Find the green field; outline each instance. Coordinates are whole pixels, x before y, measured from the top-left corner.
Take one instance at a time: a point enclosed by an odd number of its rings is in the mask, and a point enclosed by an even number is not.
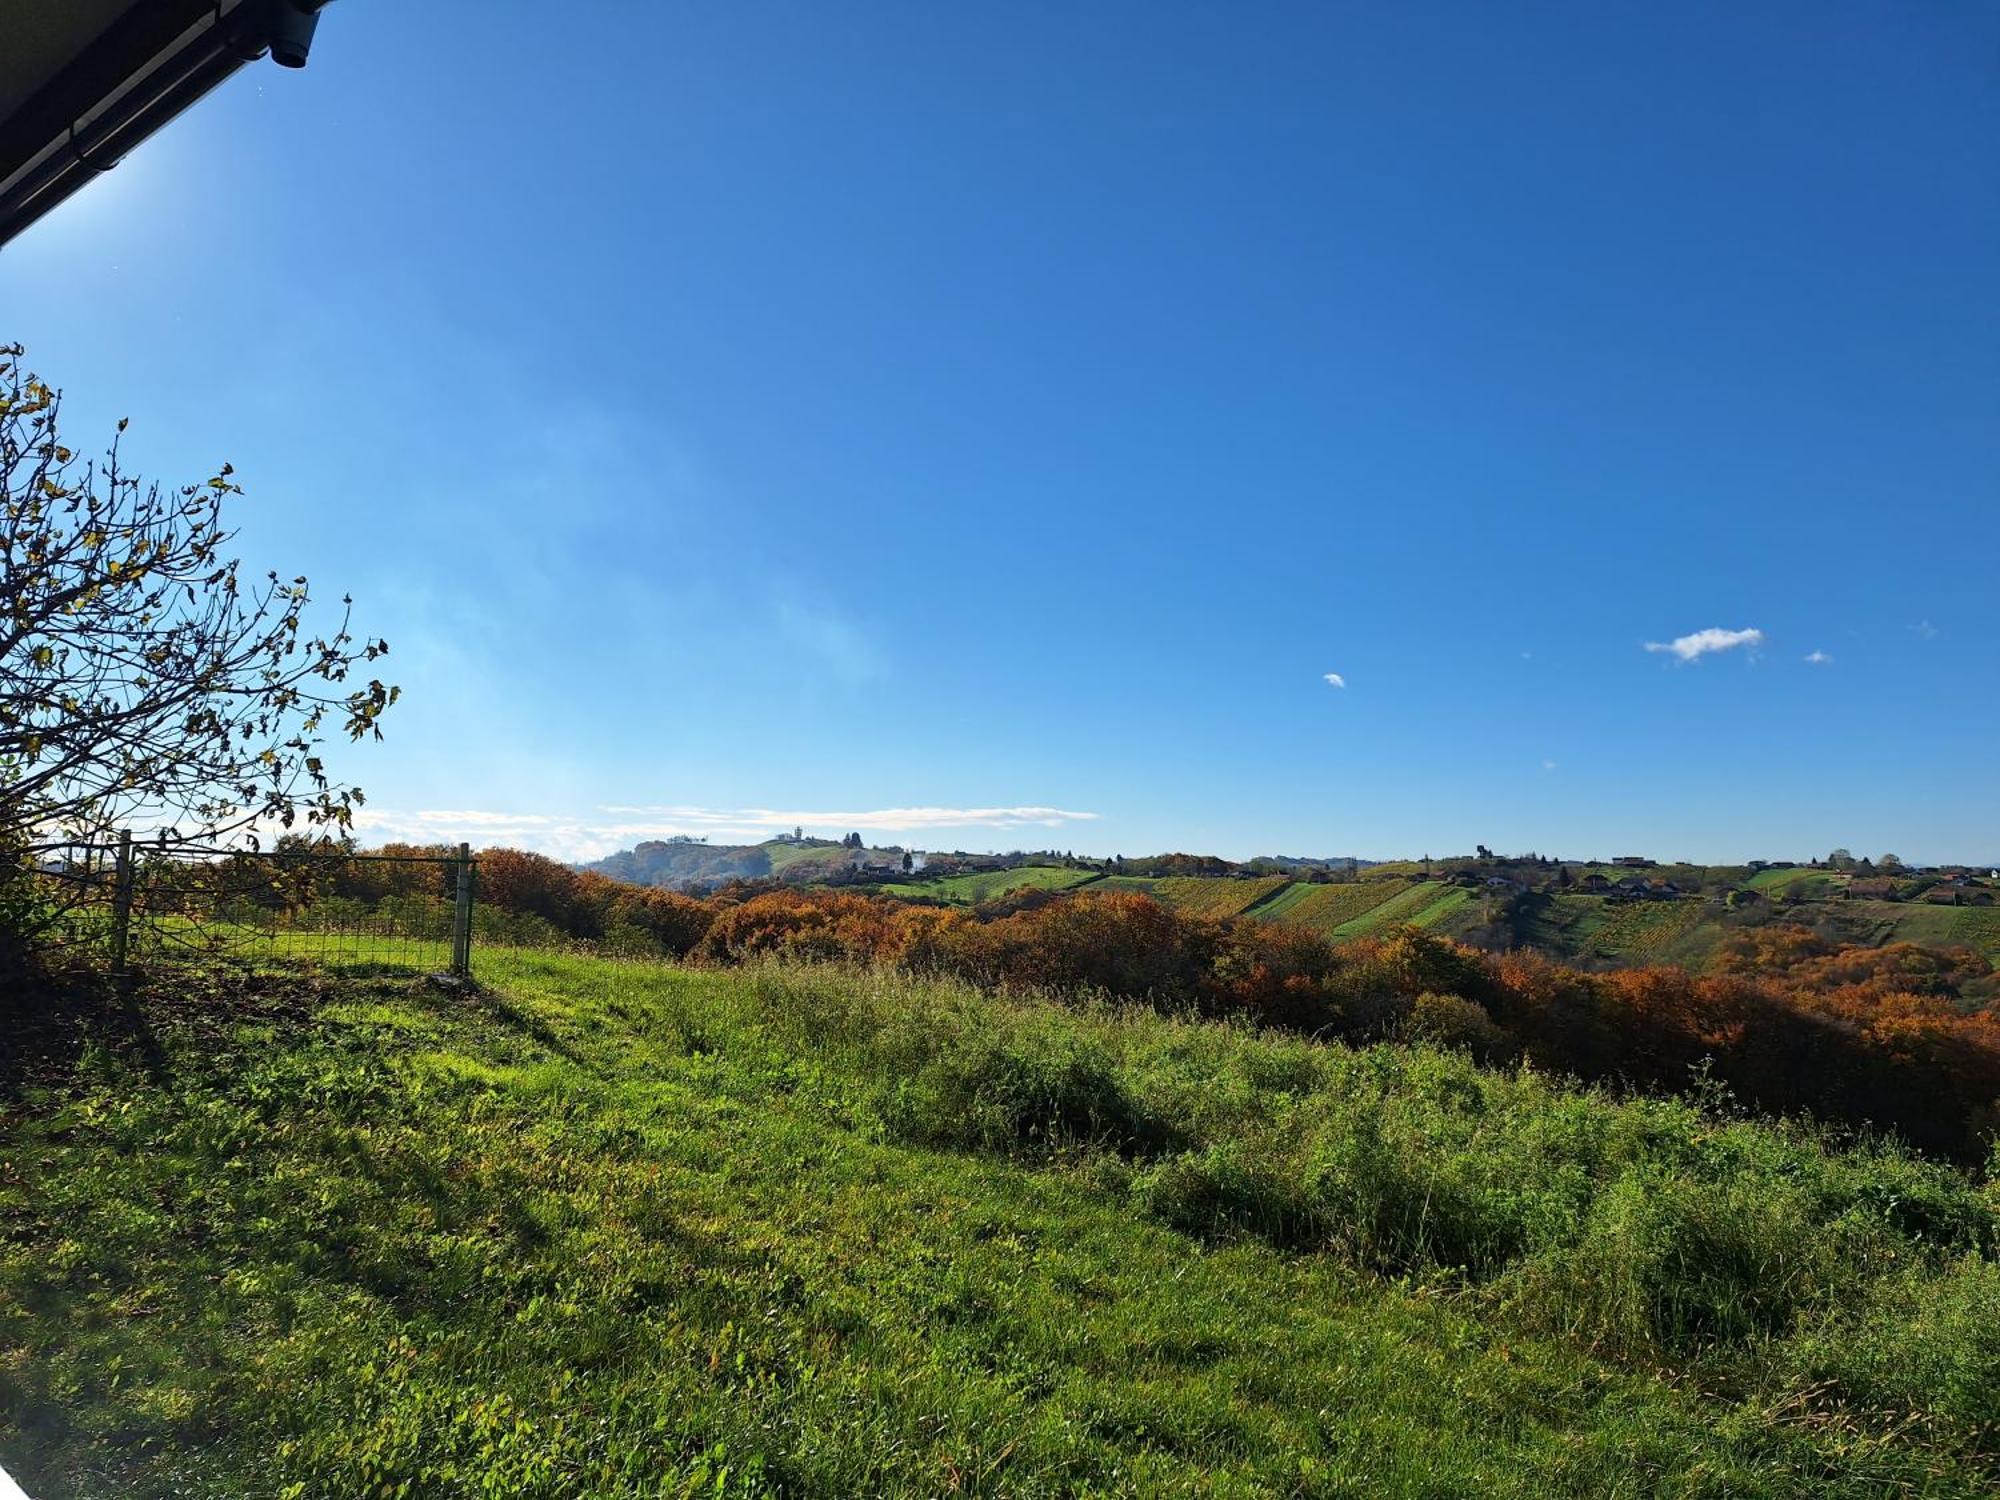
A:
[[[1187,915],[1214,918],[1235,916],[1280,891],[1290,883],[1286,876],[1273,876],[1252,879],[1201,877],[1170,877],[1157,881],[1153,894]]]
[[[1067,890],[1097,880],[1094,870],[1054,866],[1020,866],[1010,869],[978,872],[932,880],[908,880],[885,884],[881,888],[885,894],[905,898],[924,898],[966,905],[973,905],[1021,889]]]
[[[1258,902],[1254,908],[1246,909],[1246,914],[1265,920],[1282,920],[1294,909],[1309,899],[1314,891],[1324,888],[1307,881],[1291,880]]]
[[[1478,899],[1476,892],[1466,887],[1450,886],[1433,895],[1432,899],[1407,919],[1411,925],[1426,929],[1440,926],[1475,905]]]
[[[1405,923],[1453,934],[1478,936],[1486,909],[1475,890],[1381,872],[1422,869],[1418,861],[1379,866],[1359,881],[1321,884],[1276,875],[1251,879],[1224,877],[1096,876],[1094,872],[1036,866],[928,881],[906,880],[883,885],[885,894],[971,905],[1025,887],[1146,893],[1192,916],[1249,917],[1310,927],[1340,941],[1368,935]],[[1701,968],[1738,924],[1721,920],[1718,906],[1698,899],[1625,904],[1582,893],[1529,896],[1518,917],[1514,940],[1560,959],[1617,966],[1673,961]],[[1868,945],[1902,941],[1932,945],[1964,944],[2000,965],[2000,908],[1944,907],[1919,903],[1845,900],[1828,872],[1801,865],[1749,872],[1733,867],[1662,866],[1636,873],[1693,885],[1725,874],[1773,899],[1799,903],[1784,910],[1787,920],[1805,920],[1836,941]],[[1635,872],[1620,866],[1590,867],[1617,879]]]
[[[1836,884],[1827,871],[1812,868],[1792,866],[1766,869],[1751,875],[1743,884],[1769,897],[1814,900],[1823,899],[1834,891]]]
[[[1845,903],[1890,906],[1895,912],[1890,929],[1892,940],[1935,945],[1945,945],[1964,940],[1958,935],[1970,929],[1959,919],[1974,908],[1958,908],[1921,902],[1898,903]]]
[[[1363,936],[1411,921],[1446,892],[1455,889],[1438,882],[1421,881],[1413,883],[1400,883],[1400,888],[1386,899],[1332,928],[1332,936],[1339,939]]]
[[[2000,964],[2000,906],[1953,908],[1953,924],[1948,938],[1951,942],[1972,947],[1995,962]]]
[[[1797,1134],[1474,1067],[1462,1057],[1394,1046],[1355,1051],[1142,1014],[997,1001],[954,987],[837,970],[682,971],[543,953],[485,951],[486,994],[467,998],[393,979],[193,987],[69,1026],[16,1027],[9,1065],[18,1094],[0,1129],[0,1460],[40,1500],[139,1495],[232,1497],[1023,1496],[1977,1496],[2000,1484],[2000,1267],[1969,1246],[2000,1228],[1966,1179],[1877,1150],[1845,1155]]]
[[[1331,936],[1343,925],[1358,919],[1411,888],[1408,882],[1391,879],[1294,887],[1300,894],[1285,893],[1282,907],[1276,902],[1258,912],[1258,916],[1308,927]]]
[[[837,844],[821,845],[800,845],[788,843],[769,843],[760,846],[768,857],[774,873],[781,873],[791,867],[810,864],[823,864],[832,867],[845,866],[849,861],[850,852]]]

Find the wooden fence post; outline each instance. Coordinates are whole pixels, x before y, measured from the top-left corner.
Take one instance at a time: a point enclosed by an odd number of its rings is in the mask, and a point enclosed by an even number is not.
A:
[[[452,951],[452,973],[461,978],[470,978],[471,927],[473,904],[473,867],[468,844],[462,842],[458,847]]]
[[[121,830],[115,865],[112,911],[112,927],[110,937],[112,974],[121,985],[129,981],[128,955],[129,951],[129,933],[134,881],[130,830]]]

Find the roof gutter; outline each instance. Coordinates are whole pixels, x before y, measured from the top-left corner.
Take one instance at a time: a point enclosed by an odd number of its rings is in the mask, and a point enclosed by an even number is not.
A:
[[[0,247],[25,230],[247,62],[269,53],[282,67],[304,67],[323,0],[140,0],[0,126]]]

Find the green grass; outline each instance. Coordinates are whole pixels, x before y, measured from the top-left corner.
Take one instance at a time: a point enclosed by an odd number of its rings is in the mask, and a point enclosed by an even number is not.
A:
[[[1189,916],[1216,918],[1236,916],[1291,884],[1286,876],[1273,876],[1252,879],[1204,877],[1168,877],[1160,880],[1152,894]]]
[[[1255,915],[1301,925],[1329,935],[1411,889],[1407,882],[1395,880],[1370,880],[1358,882],[1301,886],[1296,888],[1303,893],[1293,899],[1287,892],[1283,909],[1266,908]]]
[[[1891,930],[1891,940],[1940,946],[1962,940],[1957,935],[1966,929],[1958,920],[1964,909],[1921,902],[1880,903],[1898,908]]]
[[[1405,884],[1387,899],[1333,928],[1331,935],[1338,939],[1362,936],[1411,921],[1450,888],[1439,882],[1421,881],[1414,884]]]
[[[1476,902],[1476,893],[1468,888],[1453,886],[1444,889],[1407,919],[1413,925],[1420,928],[1438,927]]]
[[[1974,1496],[2000,1483],[2000,1298],[1993,1205],[1961,1176],[1880,1150],[1838,1152],[1801,1133],[1706,1116],[1682,1103],[1615,1099],[1416,1047],[1350,1051],[1158,1016],[985,998],[956,987],[836,970],[689,972],[542,953],[484,952],[479,998],[378,978],[242,1002],[224,993],[141,1003],[145,1045],[113,1045],[104,1027],[42,1056],[0,1130],[0,1459],[37,1496],[679,1495]]]
[[[1756,872],[1744,884],[1770,897],[1782,895],[1797,899],[1821,899],[1833,891],[1835,884],[1828,872],[1808,867],[1771,868]]]
[[[885,894],[903,897],[924,897],[972,906],[1019,889],[1067,890],[1095,880],[1096,872],[1087,869],[1041,866],[1022,866],[1005,870],[985,871],[928,881],[909,880],[887,884],[881,887]]]
[[[760,846],[768,856],[773,873],[780,873],[792,866],[804,864],[822,864],[842,868],[850,862],[850,851],[837,844],[823,845],[807,845],[768,843]]]
[[[1975,949],[1994,961],[2000,961],[2000,908],[1955,907],[1918,901],[1900,902],[1842,900],[1825,902],[1812,910],[1815,925],[1841,941],[1875,946],[1891,942],[1906,942],[1938,946],[1961,944]]]
[[[1290,880],[1284,885],[1260,900],[1253,908],[1246,909],[1246,914],[1265,920],[1283,920],[1289,912],[1311,897],[1314,891],[1322,888],[1306,881]]]
[[[1950,942],[1973,947],[1995,962],[2000,964],[2000,906],[1983,907],[1962,907],[1953,909],[1953,923],[1950,933]]]
[[[1573,958],[1585,952],[1592,938],[1607,920],[1609,903],[1600,895],[1564,894],[1547,897],[1530,897],[1525,905],[1520,934],[1523,944],[1558,958]]]

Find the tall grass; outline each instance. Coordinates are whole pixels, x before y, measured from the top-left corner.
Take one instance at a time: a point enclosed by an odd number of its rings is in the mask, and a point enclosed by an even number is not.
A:
[[[1354,1048],[1100,1002],[999,996],[882,969],[766,963],[703,972],[537,951],[489,951],[474,1000],[375,979],[240,1013],[183,996],[140,997],[144,1047],[104,1037],[18,1088],[0,1140],[0,1458],[39,1495],[531,1496],[964,1494],[1977,1496],[2000,1486],[2000,1297],[1994,1195],[1983,1180],[1895,1149],[1737,1117],[1726,1101],[1621,1098],[1417,1041]],[[1411,1009],[1454,1035],[1449,995]]]
[[[1037,1159],[1102,1156],[1130,1203],[1157,1220],[1212,1241],[1243,1237],[1329,1256],[1385,1277],[1427,1279],[1505,1320],[1641,1366],[1677,1368],[1828,1412],[1866,1406],[1886,1427],[1916,1420],[1990,1455],[2000,1410],[2000,1323],[1984,1318],[1994,1307],[2000,1202],[1983,1181],[1880,1140],[1838,1140],[1807,1124],[1744,1119],[1713,1091],[1709,1100],[1620,1097],[1535,1072],[1481,1068],[1468,1053],[1400,1043],[1349,1049],[1123,1007],[996,999],[961,986],[874,971],[758,966],[743,976],[740,1022],[870,1081],[870,1109],[892,1135]],[[1930,1334],[1921,1359],[1908,1350],[1905,1320],[1920,1313]]]

